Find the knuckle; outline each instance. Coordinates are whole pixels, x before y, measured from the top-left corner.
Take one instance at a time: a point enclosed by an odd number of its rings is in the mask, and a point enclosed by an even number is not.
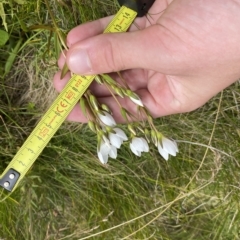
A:
[[[123,62],[121,56],[121,52],[120,52],[118,47],[111,42],[108,42],[107,46],[104,53],[105,62],[108,69],[112,72],[117,71],[123,69]]]

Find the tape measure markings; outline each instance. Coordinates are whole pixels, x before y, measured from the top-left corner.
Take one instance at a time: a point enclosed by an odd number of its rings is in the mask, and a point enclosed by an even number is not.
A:
[[[104,32],[105,33],[112,32],[110,33],[123,32],[127,31],[127,30],[133,21],[136,17],[137,13],[134,11],[130,9],[123,6],[123,8],[125,8],[129,11],[119,11],[115,16],[115,21],[112,21],[107,27]]]
[[[91,76],[90,78],[84,78],[77,75],[74,75],[69,82],[62,93],[60,94],[49,109],[35,128],[32,133],[25,142],[15,157],[17,161],[9,164],[9,167],[16,169],[19,173],[23,174],[27,172],[32,163],[33,159],[37,158],[43,149],[44,148],[71,111],[90,84],[95,76]],[[67,106],[65,107],[64,112],[60,112],[59,105],[64,102],[66,102]],[[20,161],[18,158],[19,154],[30,157],[26,159],[24,164],[21,159]],[[83,84],[81,86],[81,91],[73,87],[73,85],[79,84],[79,79]],[[86,83],[84,84],[82,79],[86,79]],[[30,163],[26,163],[27,159]],[[24,168],[22,171],[22,166]],[[47,119],[51,119],[50,121]],[[18,162],[20,165],[19,167]],[[38,143],[41,142],[41,144]]]
[[[78,75],[74,74],[65,87],[42,118],[35,128],[4,171],[0,178],[0,185],[7,190],[10,191],[14,190],[17,185],[27,172],[61,125],[87,89],[95,77],[97,75],[85,76]],[[123,32],[127,30],[137,15],[136,12],[124,6],[121,7],[121,8],[107,27],[103,33],[110,33]],[[15,180],[12,176],[16,176]]]

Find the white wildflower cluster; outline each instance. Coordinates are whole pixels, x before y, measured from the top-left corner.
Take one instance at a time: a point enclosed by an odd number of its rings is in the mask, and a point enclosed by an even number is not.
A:
[[[138,109],[139,116],[147,118],[148,128],[145,122],[140,121],[136,121],[136,117],[133,118],[133,114],[129,112],[119,104],[121,114],[128,124],[129,134],[128,138],[123,130],[116,126],[116,123],[108,106],[99,103],[94,95],[88,90],[80,100],[80,105],[84,114],[89,119],[88,125],[91,130],[97,134],[98,145],[97,148],[97,154],[99,159],[102,164],[107,164],[109,157],[115,159],[117,158],[117,151],[124,142],[128,142],[131,152],[140,158],[143,152],[149,152],[149,144],[152,143],[157,147],[159,153],[165,160],[169,160],[169,155],[176,156],[178,149],[176,142],[167,138],[157,130],[153,123],[152,118],[148,111],[144,106],[139,96],[128,88],[126,84],[121,85],[113,80],[110,76],[104,74],[96,77],[96,81],[101,84],[104,84],[109,90],[117,101],[116,95],[122,97],[127,97],[135,103]]]
[[[98,141],[99,145],[98,146],[97,152],[99,160],[104,164],[107,163],[109,157],[116,159],[117,155],[117,149],[119,149],[124,141],[128,140],[128,139],[125,133],[119,128],[112,128],[110,132],[108,133],[108,137],[107,139],[106,135],[102,135]]]

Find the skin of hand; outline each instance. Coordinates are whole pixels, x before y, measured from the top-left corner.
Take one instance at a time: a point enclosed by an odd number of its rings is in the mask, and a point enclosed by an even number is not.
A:
[[[240,74],[240,0],[163,0],[156,0],[149,12],[149,16],[136,19],[137,28],[133,23],[128,33],[101,34],[110,21],[111,17],[101,19],[81,25],[71,30],[67,36],[68,52],[60,56],[58,63],[60,70],[66,62],[70,70],[75,73],[85,75],[104,73],[111,73],[113,78],[119,79],[115,72],[120,71],[130,87],[140,96],[144,104],[149,110],[153,117],[158,117],[166,115],[187,112],[191,111],[201,106],[215,95],[238,79]],[[90,88],[99,101],[108,105],[113,112],[114,118],[119,122],[123,122],[116,103],[106,89],[101,85],[93,83]],[[67,118],[72,121],[87,122],[78,105],[76,106]],[[57,91],[61,91],[70,78],[70,73],[60,80],[60,71],[54,77],[54,84]],[[137,108],[129,99],[118,99],[123,106],[132,112]]]

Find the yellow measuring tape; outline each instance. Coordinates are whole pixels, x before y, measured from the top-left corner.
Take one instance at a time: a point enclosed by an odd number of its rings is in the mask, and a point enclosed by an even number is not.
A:
[[[96,75],[87,76],[73,75],[64,89],[53,103],[52,105],[42,118],[28,138],[4,171],[0,178],[0,186],[9,191],[13,191],[24,176],[33,164],[34,162],[48,143],[76,104],[87,89],[96,76]],[[107,27],[104,32],[105,33],[125,32],[129,27],[137,15],[137,13],[131,9],[123,6],[121,8]]]

